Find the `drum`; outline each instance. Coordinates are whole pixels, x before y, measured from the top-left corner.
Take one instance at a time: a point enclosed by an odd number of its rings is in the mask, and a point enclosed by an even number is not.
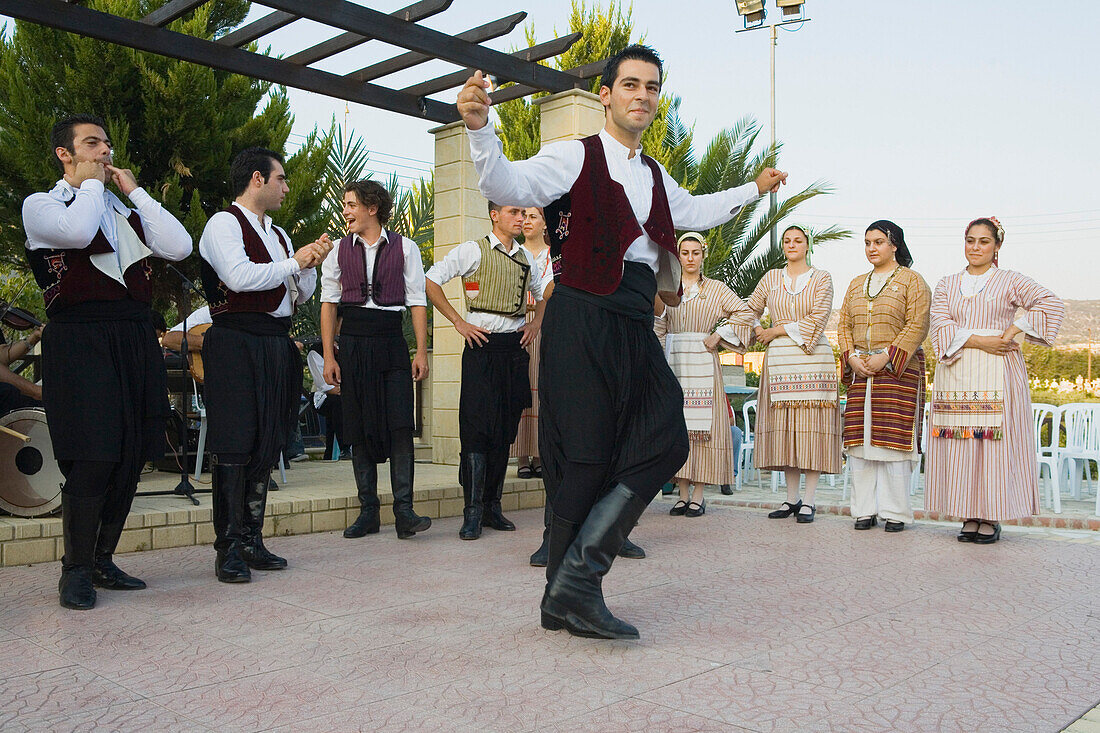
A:
[[[0,418],[0,425],[30,437],[28,442],[6,433],[0,433],[0,509],[17,516],[32,517],[44,515],[54,511],[61,505],[61,488],[64,478],[54,457],[45,414],[42,409],[32,408],[14,411]]]

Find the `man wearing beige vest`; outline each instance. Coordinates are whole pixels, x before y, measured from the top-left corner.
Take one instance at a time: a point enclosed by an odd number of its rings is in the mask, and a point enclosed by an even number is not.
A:
[[[459,475],[465,498],[464,519],[459,538],[472,541],[480,538],[483,523],[499,531],[513,531],[516,527],[502,514],[501,499],[510,446],[515,440],[522,411],[530,406],[529,355],[525,348],[537,334],[542,322],[544,285],[552,280],[537,277],[531,256],[514,239],[521,234],[525,210],[516,206],[504,206],[489,202],[489,215],[493,225],[492,233],[481,240],[462,242],[426,272],[426,292],[437,312],[452,322],[467,343],[463,351],[459,422],[461,447]],[[457,276],[462,278],[467,315],[464,319],[447,300],[441,286]],[[525,322],[526,293],[530,291],[537,304],[532,322]]]

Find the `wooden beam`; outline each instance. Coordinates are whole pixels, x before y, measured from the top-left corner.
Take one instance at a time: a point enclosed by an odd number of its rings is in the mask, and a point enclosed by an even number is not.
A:
[[[380,12],[342,0],[256,0],[267,6],[348,31],[380,38],[391,44],[454,63],[462,67],[476,67],[504,79],[551,91],[562,91],[573,87],[574,80],[564,73],[536,64],[525,62],[510,55],[460,40],[452,36],[412,23],[405,22]]]
[[[208,0],[170,0],[161,7],[142,18],[140,22],[159,27],[163,27],[183,16],[205,3]]]
[[[541,90],[529,86],[516,84],[498,89],[491,94],[492,102],[496,104],[524,97]],[[573,68],[564,72],[577,77],[573,88],[582,87],[581,82],[601,75],[607,61],[603,60]]]
[[[227,34],[216,40],[219,44],[237,47],[241,47],[298,19],[295,14],[279,11],[275,11],[260,18]]]
[[[346,32],[285,58],[289,62],[304,65],[308,65],[359,45],[377,36],[371,35],[363,35],[351,32]],[[406,7],[393,12],[391,16],[407,22],[416,22],[442,12],[452,4],[453,0],[421,0]]]
[[[430,55],[414,52],[408,52],[363,68],[345,76],[358,81],[370,81],[411,67],[432,59]],[[514,14],[455,35],[457,38],[474,43],[478,43],[505,35],[526,18],[527,12],[519,12]]]
[[[512,55],[530,62],[539,61],[559,55],[569,48],[583,36],[582,32],[564,36],[514,52]],[[462,70],[420,83],[403,88],[400,92],[417,96],[428,96],[464,84],[469,77],[474,73],[475,69],[470,68]]]
[[[338,75],[305,67],[161,28],[58,0],[0,0],[0,14],[127,47],[251,77],[444,124],[458,120],[459,116],[454,105],[409,95],[375,85],[354,82]]]

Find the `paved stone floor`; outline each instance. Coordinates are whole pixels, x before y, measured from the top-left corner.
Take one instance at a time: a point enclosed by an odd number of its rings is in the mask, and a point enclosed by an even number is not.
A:
[[[249,585],[221,585],[213,578],[211,547],[188,547],[124,555],[119,563],[150,583],[138,593],[102,592],[93,612],[66,612],[56,604],[57,563],[0,569],[0,729],[7,731],[375,731],[1061,731],[1100,702],[1100,545],[1095,534],[1013,529],[995,546],[960,545],[953,526],[923,522],[898,535],[852,531],[850,518],[821,515],[812,526],[768,520],[757,510],[712,505],[701,519],[668,517],[668,500],[657,500],[632,536],[651,553],[646,561],[619,560],[604,583],[611,609],[640,628],[641,642],[599,642],[541,630],[536,623],[542,573],[526,565],[541,528],[541,510],[515,512],[518,533],[488,532],[478,543],[457,540],[458,519],[445,519],[411,541],[398,541],[390,528],[363,540],[344,540],[338,532],[275,538],[268,544],[291,561],[288,571],[257,574]]]

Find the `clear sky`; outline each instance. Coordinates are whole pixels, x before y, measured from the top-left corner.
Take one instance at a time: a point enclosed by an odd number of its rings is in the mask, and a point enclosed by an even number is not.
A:
[[[862,231],[873,219],[891,218],[903,227],[918,270],[933,287],[940,276],[962,267],[962,229],[973,217],[994,214],[1008,231],[1000,264],[1029,274],[1068,299],[1100,298],[1096,275],[1100,262],[1100,198],[1096,178],[1100,167],[1100,97],[1098,90],[1100,3],[1090,0],[1038,2],[1032,0],[807,0],[806,11],[811,20],[795,32],[780,32],[776,72],[778,137],[785,145],[780,166],[791,173],[789,191],[825,178],[837,191],[803,206],[798,220],[817,226],[839,224],[853,230],[855,239],[818,248],[814,264],[832,272],[839,299],[851,278],[869,268],[862,254]],[[731,0],[633,0],[634,25],[664,57],[668,73],[666,89],[683,97],[682,118],[695,124],[697,148],[703,149],[714,133],[748,114],[758,118],[766,136],[769,122],[768,32],[734,33],[743,26]],[[428,123],[351,104],[347,121],[373,151],[372,169],[414,177],[429,169],[434,152]],[[525,9],[540,41],[567,31],[569,0],[455,0],[449,9],[424,24],[452,33]],[[296,136],[345,113],[344,102],[291,90]],[[266,38],[275,53],[290,53],[331,36],[333,32],[301,20]],[[399,51],[374,41],[320,63],[320,68],[347,73]],[[455,69],[436,61],[379,81],[398,87]],[[522,27],[488,45],[503,50],[525,45]],[[387,12],[407,4],[407,0],[358,1]]]

